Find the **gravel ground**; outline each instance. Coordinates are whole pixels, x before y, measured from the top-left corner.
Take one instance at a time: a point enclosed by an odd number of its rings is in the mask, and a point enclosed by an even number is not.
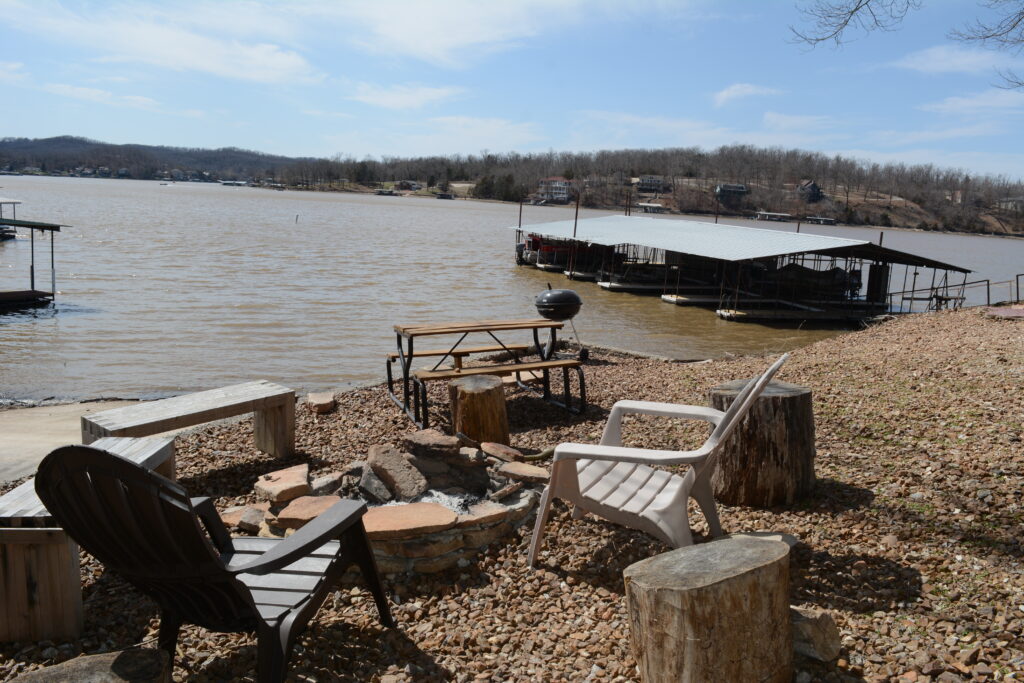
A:
[[[1021,562],[1021,495],[1024,478],[1024,323],[990,319],[972,310],[909,316],[797,350],[778,377],[813,389],[817,436],[817,492],[794,506],[766,510],[721,506],[720,513],[726,531],[775,530],[801,538],[791,562],[792,604],[831,609],[843,635],[843,655],[830,666],[797,657],[797,680],[1021,680],[1024,669],[1024,579]],[[291,674],[296,680],[546,680],[635,680],[621,574],[628,564],[668,549],[647,536],[590,518],[574,522],[557,502],[538,571],[524,566],[531,525],[485,552],[474,566],[433,575],[386,578],[399,628],[389,632],[378,625],[369,594],[359,586],[344,587],[315,617],[292,657]],[[221,509],[248,501],[257,475],[305,460],[316,475],[362,457],[373,443],[394,443],[412,427],[378,386],[339,395],[339,411],[322,417],[298,410],[297,457],[274,460],[252,448],[251,421],[202,429],[179,440],[178,477],[192,495],[211,494]],[[515,394],[509,400],[513,445],[531,454],[565,440],[596,442],[608,408],[621,397],[705,404],[709,387],[732,378],[753,376],[766,366],[766,359],[747,357],[687,365],[597,352],[586,368],[591,409],[577,418],[527,395]],[[0,680],[77,655],[154,643],[157,624],[155,606],[83,554],[86,631],[78,642],[0,644]],[[180,640],[174,680],[254,679],[255,641],[251,636],[216,634],[186,626]],[[704,439],[703,427],[632,417],[623,431],[628,445],[687,448]],[[704,533],[699,511],[690,520]]]

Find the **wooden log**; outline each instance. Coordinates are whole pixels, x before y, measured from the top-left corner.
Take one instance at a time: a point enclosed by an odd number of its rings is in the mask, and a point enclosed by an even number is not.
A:
[[[502,379],[492,375],[474,375],[449,382],[449,391],[451,408],[452,428],[455,434],[463,434],[478,443],[491,442],[510,445],[509,427]]]
[[[723,448],[712,476],[712,485],[716,500],[726,504],[765,507],[790,504],[811,492],[815,484],[814,462],[815,452],[815,434],[811,390],[805,387],[772,380],[757,400],[744,420],[735,430]],[[713,388],[710,393],[711,406],[724,411],[749,380],[735,380]]]
[[[739,681],[788,682],[792,680],[792,633],[789,610],[788,546],[785,542],[735,534],[712,542],[680,548],[636,563],[624,569],[631,647],[644,683],[669,682]]]

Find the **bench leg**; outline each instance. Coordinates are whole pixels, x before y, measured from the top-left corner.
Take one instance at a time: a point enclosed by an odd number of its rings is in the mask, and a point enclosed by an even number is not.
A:
[[[83,614],[78,546],[59,529],[5,528],[0,530],[0,555],[5,559],[0,565],[0,642],[52,640],[56,641],[73,640],[80,637],[83,625]]]
[[[295,407],[294,394],[292,394],[281,405],[256,411],[254,415],[254,430],[256,447],[274,457],[286,457],[294,454],[295,436]]]

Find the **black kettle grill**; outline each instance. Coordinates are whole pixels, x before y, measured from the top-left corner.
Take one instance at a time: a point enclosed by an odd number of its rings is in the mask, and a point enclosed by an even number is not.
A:
[[[578,335],[572,322],[572,318],[578,314],[582,306],[582,300],[575,291],[566,289],[552,289],[549,283],[547,290],[541,292],[535,299],[535,305],[538,312],[544,318],[555,321],[569,321],[578,342]],[[589,357],[589,351],[580,343],[578,358],[582,361],[587,361]]]

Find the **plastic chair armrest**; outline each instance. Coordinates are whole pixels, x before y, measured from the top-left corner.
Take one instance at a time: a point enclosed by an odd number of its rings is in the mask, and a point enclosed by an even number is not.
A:
[[[603,461],[640,463],[665,465],[684,464],[694,464],[702,461],[710,454],[710,449],[702,448],[694,451],[652,450],[628,447],[574,443],[565,443],[557,446],[555,450],[554,461],[587,459]]]

